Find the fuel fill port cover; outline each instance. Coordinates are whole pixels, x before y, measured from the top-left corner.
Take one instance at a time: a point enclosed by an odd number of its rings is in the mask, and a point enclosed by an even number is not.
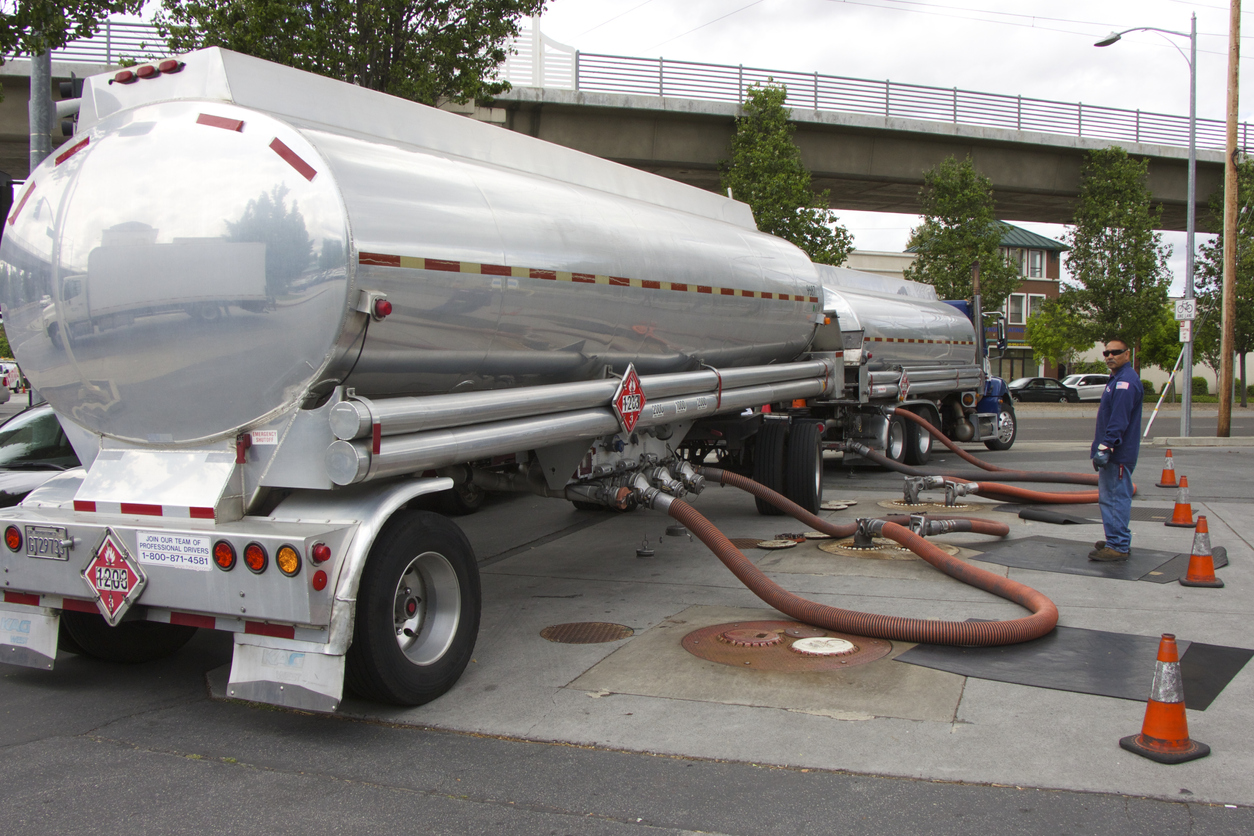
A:
[[[708,661],[748,670],[803,673],[842,670],[884,658],[892,652],[892,643],[886,640],[852,635],[791,621],[747,621],[714,625],[696,630],[684,636],[680,644],[692,655]]]

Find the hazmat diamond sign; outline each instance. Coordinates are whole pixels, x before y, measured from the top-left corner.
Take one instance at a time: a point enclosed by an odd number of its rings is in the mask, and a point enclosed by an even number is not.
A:
[[[625,431],[629,433],[633,431],[637,423],[646,401],[640,380],[632,364],[629,365],[614,395],[612,402],[621,424]]]
[[[105,619],[112,626],[116,626],[132,603],[140,596],[147,580],[139,566],[130,556],[110,528],[82,573],[82,577],[95,596],[98,608]]]

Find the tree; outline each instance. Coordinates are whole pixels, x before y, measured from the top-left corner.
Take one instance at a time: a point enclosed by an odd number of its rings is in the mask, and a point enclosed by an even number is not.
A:
[[[951,156],[924,174],[924,185],[920,192],[922,223],[912,230],[907,246],[918,253],[917,259],[905,272],[905,278],[933,285],[942,299],[973,300],[972,269],[978,264],[983,310],[1000,310],[1021,279],[1017,265],[1010,264],[1000,251],[1000,244],[1006,228],[995,218],[991,181],[977,172],[969,156],[960,162]]]
[[[35,55],[62,47],[71,40],[89,37],[95,33],[103,19],[111,13],[138,13],[144,4],[144,0],[60,0],[54,3],[47,0],[6,4],[0,14],[0,63],[4,62],[3,55]]]
[[[509,90],[509,83],[490,78],[507,55],[507,42],[518,34],[520,17],[541,13],[546,0],[307,0],[165,0],[154,22],[172,51],[181,52],[208,46],[219,46],[415,101],[433,104],[444,98],[460,102],[494,95]]]
[[[1238,164],[1238,205],[1236,253],[1233,292],[1235,296],[1235,315],[1233,321],[1234,350],[1240,359],[1241,405],[1246,406],[1247,381],[1245,355],[1254,349],[1254,161],[1247,158]],[[1210,241],[1201,245],[1195,273],[1199,316],[1195,344],[1204,361],[1213,368],[1218,368],[1221,318],[1223,263],[1223,217],[1222,190],[1211,197],[1210,209],[1215,225],[1221,232]]]
[[[1179,341],[1179,323],[1174,320],[1174,307],[1169,303],[1161,307],[1159,317],[1141,339],[1141,345],[1139,356],[1142,365],[1153,365],[1169,372],[1175,365],[1182,350],[1182,345]]]
[[[829,192],[815,193],[811,186],[811,176],[801,161],[800,152],[792,139],[794,127],[788,120],[788,111],[784,106],[787,94],[785,87],[769,85],[749,87],[742,116],[736,119],[736,131],[731,141],[731,158],[720,163],[721,187],[749,205],[759,230],[788,240],[804,251],[817,263],[841,265],[853,248],[852,235],[837,223],[835,213],[829,209]]]
[[[1088,323],[1093,340],[1125,339],[1137,349],[1136,363],[1139,370],[1141,341],[1160,321],[1171,277],[1166,262],[1172,251],[1155,231],[1162,209],[1153,205],[1146,183],[1149,162],[1132,160],[1123,148],[1113,147],[1089,152],[1083,165],[1074,225],[1064,235],[1070,248],[1065,260],[1076,286],[1065,288],[1060,297],[1073,312]]]
[[[1072,367],[1080,353],[1092,347],[1093,341],[1089,336],[1086,324],[1055,299],[1047,301],[1038,312],[1027,319],[1025,329],[1025,338],[1033,350],[1034,363],[1038,363],[1043,359]]]

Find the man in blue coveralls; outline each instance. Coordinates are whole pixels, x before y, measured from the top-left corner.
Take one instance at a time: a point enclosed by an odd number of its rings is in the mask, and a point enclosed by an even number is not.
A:
[[[1092,465],[1099,475],[1099,503],[1106,539],[1087,555],[1091,561],[1120,561],[1129,558],[1131,535],[1129,527],[1132,495],[1132,474],[1138,459],[1141,428],[1143,389],[1139,376],[1130,364],[1130,351],[1126,342],[1116,339],[1108,342],[1103,354],[1111,376],[1100,400],[1091,452]]]

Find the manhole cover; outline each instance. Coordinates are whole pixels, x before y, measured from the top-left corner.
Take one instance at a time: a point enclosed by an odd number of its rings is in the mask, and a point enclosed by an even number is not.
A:
[[[700,658],[735,667],[786,672],[806,672],[839,670],[884,658],[891,652],[892,645],[890,641],[845,634],[790,621],[751,621],[709,626],[690,633],[682,639],[682,645],[690,653]],[[742,644],[731,641],[728,636],[742,637],[760,644]],[[844,648],[843,652],[834,653],[822,648]],[[818,648],[806,651],[811,644]]]
[[[806,540],[815,540],[830,539],[831,535],[822,532],[814,531],[808,531],[803,534]]]
[[[821,503],[820,508],[824,510],[843,510],[848,507],[856,505],[858,501],[855,499],[828,499]]]
[[[756,548],[761,540],[758,538],[729,538],[732,545],[741,550],[747,549]]]
[[[840,540],[831,540],[817,544],[820,550],[832,554],[882,560],[911,560],[917,558],[910,550],[890,539],[877,537],[873,539],[874,548],[863,548],[854,546],[854,538],[847,538]],[[957,555],[960,551],[958,547],[929,540],[930,544],[951,555]]]
[[[540,635],[551,642],[575,644],[606,643],[634,636],[634,630],[624,625],[600,622],[575,622],[548,626],[541,631]]]
[[[761,541],[755,544],[757,548],[771,550],[792,548],[798,545],[798,541],[791,539],[774,539]]]

